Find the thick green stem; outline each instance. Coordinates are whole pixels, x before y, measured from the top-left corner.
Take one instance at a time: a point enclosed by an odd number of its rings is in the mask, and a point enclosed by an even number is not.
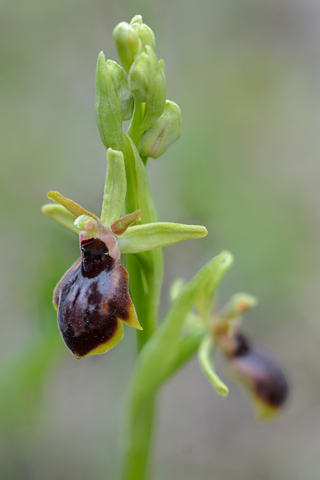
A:
[[[155,407],[155,395],[150,396],[141,401],[137,402],[137,398],[133,395],[133,391],[130,391],[129,404],[127,409],[126,428],[124,432],[123,453],[124,462],[122,466],[122,480],[144,480],[148,478],[149,468],[149,458],[152,447],[153,424]]]
[[[155,396],[155,392],[150,392],[146,395],[141,391],[137,393],[134,378],[128,393],[123,442],[123,453],[122,480],[146,480],[152,441]],[[131,293],[138,317],[143,329],[137,336],[137,347],[139,352],[155,331],[158,319],[158,312],[163,276],[163,261],[162,250],[159,248],[151,251],[136,255],[127,255],[127,266],[130,279]],[[125,161],[127,181],[126,213],[141,209],[142,215],[141,223],[157,222],[157,214],[144,165],[134,145],[139,141],[140,129],[143,113],[143,105],[136,103],[134,117],[129,131],[131,138],[125,136]]]
[[[139,352],[156,329],[158,320],[158,311],[162,284],[163,268],[162,249],[157,249],[150,252],[136,255],[127,255],[127,266],[130,278],[131,292],[132,297],[137,313],[140,322],[144,329],[137,334],[137,343]]]
[[[154,413],[154,407],[156,396],[155,392],[145,396],[136,393],[134,381],[129,390],[127,400],[124,435],[122,440],[123,456],[122,475],[121,480],[146,480],[148,473],[149,459],[152,448],[152,440]],[[158,307],[162,275],[158,281],[154,278],[154,274],[150,274],[149,282],[144,275],[142,267],[136,256],[127,255],[127,266],[131,281],[131,293],[139,319],[144,328],[137,336],[137,347],[139,352],[156,329],[158,313]]]

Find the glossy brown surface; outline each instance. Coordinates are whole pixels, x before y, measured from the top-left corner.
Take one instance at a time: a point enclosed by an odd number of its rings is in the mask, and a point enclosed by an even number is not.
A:
[[[289,391],[288,383],[284,373],[274,359],[262,351],[252,347],[245,352],[235,357],[230,361],[230,365],[233,371],[240,375],[252,385],[252,390],[260,401],[274,407],[279,407],[283,405],[287,398]]]
[[[128,291],[128,275],[123,266],[116,262],[109,256],[106,245],[100,239],[90,239],[81,243],[82,258],[78,260],[64,276],[57,286],[54,296],[54,303],[58,305],[58,323],[61,334],[66,344],[75,356],[80,357],[85,356],[100,345],[110,341],[117,332],[118,318],[125,321],[129,319],[131,301]]]

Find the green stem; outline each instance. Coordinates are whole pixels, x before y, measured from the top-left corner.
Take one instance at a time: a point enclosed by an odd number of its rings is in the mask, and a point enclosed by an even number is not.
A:
[[[146,395],[142,392],[137,392],[134,377],[128,392],[124,434],[122,439],[123,449],[122,480],[145,480],[147,475],[152,438],[156,391],[150,392]],[[142,254],[132,255],[127,255],[127,267],[130,279],[131,294],[139,320],[144,329],[137,334],[137,347],[139,353],[157,327],[159,305],[163,274],[163,262],[162,249],[159,248]],[[137,146],[141,133],[141,127],[145,106],[136,102],[134,115],[129,132],[130,138],[125,136],[125,161],[127,181],[126,213],[141,209],[142,215],[142,223],[157,222],[157,214],[144,165],[137,151],[132,142]]]
[[[145,393],[143,387],[139,388],[138,383],[134,381],[134,376],[130,387],[126,412],[127,416],[125,420],[126,428],[124,432],[123,451],[124,461],[122,475],[122,480],[144,480],[148,478],[149,468],[149,458],[152,447],[152,440],[154,415],[156,395],[159,390],[165,381],[190,360],[196,352],[207,332],[202,328],[198,328],[193,330],[179,342],[176,354],[169,368],[163,377],[161,383],[155,391]]]
[[[156,329],[158,320],[158,312],[162,282],[163,261],[161,249],[157,249],[150,252],[146,252],[145,254],[127,255],[127,268],[129,273],[131,290],[131,294],[137,313],[140,322],[144,329],[137,334],[137,343],[139,352]],[[143,268],[139,259],[147,258],[148,264],[148,268]]]
[[[143,119],[145,111],[145,103],[135,102],[134,114],[132,120],[130,127],[128,131],[128,134],[135,144],[137,147],[143,131]]]
[[[165,380],[187,361],[197,348],[203,336],[203,332],[192,332],[181,340],[182,329],[186,316],[194,304],[200,292],[210,283],[213,293],[221,278],[232,262],[232,256],[225,252],[211,260],[186,284],[171,305],[164,320],[154,333],[139,354],[133,374],[128,397],[126,427],[124,438],[124,455],[123,480],[146,480],[152,431],[153,412],[155,397],[157,392]]]
[[[129,404],[127,409],[126,430],[124,431],[123,454],[124,462],[122,468],[122,480],[144,480],[148,478],[149,468],[149,461],[152,445],[153,424],[154,418],[156,395],[151,395],[142,401],[133,394],[134,390],[130,391]]]
[[[136,392],[134,378],[128,393],[126,410],[125,425],[125,429],[122,441],[123,443],[123,453],[122,480],[146,480],[148,473],[149,459],[152,448],[152,439],[156,392],[146,395]],[[137,336],[137,347],[139,352],[156,329],[158,316],[158,308],[162,279],[161,274],[157,282],[155,276],[156,272],[150,273],[149,279],[145,278],[143,269],[140,263],[134,255],[127,255],[127,266],[131,281],[131,293],[139,319],[144,329]]]

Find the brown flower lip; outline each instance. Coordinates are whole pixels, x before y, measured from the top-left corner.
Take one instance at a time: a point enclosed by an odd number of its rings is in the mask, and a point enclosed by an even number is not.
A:
[[[288,396],[289,391],[289,387],[286,376],[280,367],[273,358],[261,350],[251,346],[246,338],[242,334],[238,334],[236,339],[237,341],[237,347],[233,355],[229,359],[229,363],[231,370],[244,379],[249,385],[255,397],[261,402],[275,408],[280,407],[284,404]]]
[[[55,289],[53,301],[58,308],[58,326],[66,345],[77,358],[97,353],[102,353],[108,350],[121,340],[123,333],[122,321],[137,328],[141,328],[138,323],[133,305],[128,291],[128,274],[125,268],[121,265],[118,256],[111,256],[113,245],[109,252],[107,242],[97,238],[88,238],[80,233],[81,256],[62,278]]]

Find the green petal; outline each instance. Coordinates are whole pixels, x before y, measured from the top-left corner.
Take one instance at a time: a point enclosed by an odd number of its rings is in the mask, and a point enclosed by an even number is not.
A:
[[[123,235],[130,226],[134,223],[141,220],[141,211],[140,209],[135,211],[120,218],[111,224],[110,227],[112,231],[115,235]]]
[[[237,293],[230,298],[228,302],[219,313],[223,318],[232,318],[240,316],[248,310],[256,306],[258,302],[258,299],[250,294],[244,293]]]
[[[60,224],[72,231],[78,234],[79,231],[74,224],[76,217],[71,213],[62,205],[54,204],[50,203],[45,205],[41,207],[42,212]]]
[[[209,381],[215,389],[218,394],[224,397],[228,395],[228,388],[220,379],[215,372],[213,364],[212,355],[213,343],[211,337],[205,337],[200,346],[198,352],[198,356],[200,364],[203,370]]]
[[[160,247],[171,245],[181,241],[203,237],[207,235],[207,231],[205,227],[201,226],[189,225],[165,222],[157,222],[153,223],[145,224],[130,227],[119,239],[119,248],[122,253],[137,253],[154,249]]]
[[[58,192],[54,191],[49,191],[47,195],[48,198],[64,206],[70,212],[76,217],[80,216],[81,215],[87,215],[93,218],[98,221],[100,221],[98,217],[70,199],[67,198],[62,195]]]

